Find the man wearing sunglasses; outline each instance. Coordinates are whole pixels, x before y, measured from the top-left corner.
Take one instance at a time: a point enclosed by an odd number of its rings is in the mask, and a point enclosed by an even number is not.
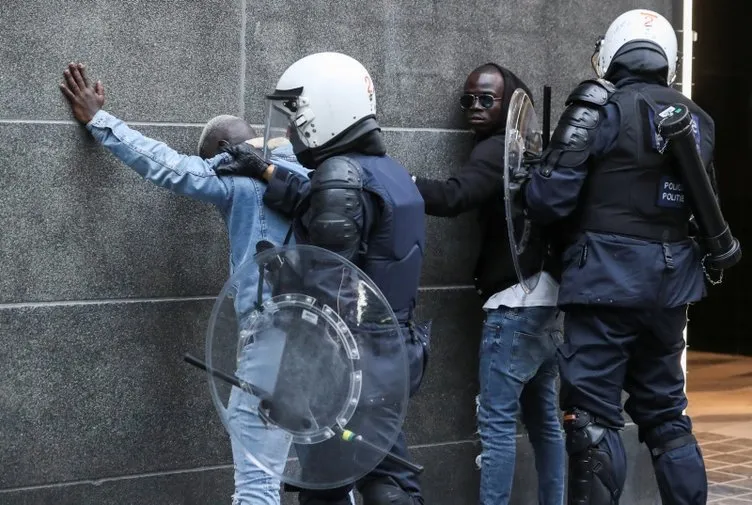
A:
[[[261,198],[267,188],[264,183],[249,177],[225,175],[220,176],[218,172],[231,170],[229,155],[220,153],[221,148],[247,142],[261,146],[253,128],[240,118],[226,115],[218,116],[208,122],[201,134],[197,148],[199,156],[182,155],[163,143],[146,137],[102,109],[105,99],[102,83],[88,84],[83,64],[70,64],[65,71],[61,90],[69,102],[75,118],[88,129],[94,138],[146,180],[179,194],[214,205],[221,213],[227,225],[230,249],[229,262],[231,273],[255,255],[257,242],[266,240],[281,245],[291,222],[285,216],[263,205]],[[287,441],[282,432],[267,430],[257,412],[258,399],[233,387],[228,406],[228,417],[237,429],[231,438],[235,475],[235,490],[232,505],[280,505],[280,482],[249,459],[245,452],[258,448],[254,455],[272,453],[264,460],[272,461],[277,457],[275,453],[286,454]],[[288,140],[278,138],[271,157],[274,163],[305,178],[308,171],[297,163]],[[241,315],[248,307],[243,306],[252,298],[239,297],[236,312]],[[249,278],[248,283],[255,288],[256,279]]]
[[[453,176],[444,181],[413,178],[425,202],[426,214],[451,218],[477,208],[482,237],[481,248],[474,275],[476,289],[482,298],[486,314],[480,350],[479,382],[480,386],[478,418],[482,444],[480,498],[480,505],[503,505],[509,503],[515,467],[517,417],[520,410],[534,449],[539,486],[539,504],[544,505],[561,505],[564,492],[564,447],[557,401],[555,348],[562,337],[561,318],[556,306],[558,285],[548,266],[542,272],[534,290],[528,295],[519,285],[507,236],[504,200],[504,130],[509,103],[515,90],[520,87],[532,96],[523,82],[507,68],[489,63],[474,70],[467,78],[460,103],[476,142],[468,160]],[[531,248],[524,256],[538,253]]]

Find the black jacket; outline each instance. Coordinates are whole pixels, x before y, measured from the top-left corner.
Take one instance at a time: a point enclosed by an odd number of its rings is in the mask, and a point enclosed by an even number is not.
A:
[[[503,74],[504,90],[502,98],[502,114],[496,132],[486,137],[477,136],[475,145],[467,161],[456,175],[444,181],[416,178],[416,184],[425,202],[425,210],[428,215],[453,217],[470,210],[477,209],[482,243],[474,274],[474,282],[477,290],[484,301],[495,293],[519,283],[512,260],[508,237],[503,193],[504,189],[503,169],[505,148],[504,143],[506,117],[512,95],[517,88],[522,88],[532,100],[532,94],[526,85],[511,71],[501,66],[493,64]],[[542,260],[537,253],[539,249],[533,246],[533,241],[540,238],[540,230],[535,228],[530,248],[535,253],[523,255],[521,268],[527,276],[538,271]]]
[[[474,148],[468,160],[456,175],[444,181],[416,178],[416,184],[425,202],[426,213],[433,216],[453,217],[470,210],[477,209],[482,242],[474,273],[474,285],[484,301],[494,294],[518,283],[517,277],[512,261],[507,232],[503,192],[504,132],[499,132],[478,142]],[[540,266],[541,258],[525,255],[523,259],[523,271],[533,274]]]

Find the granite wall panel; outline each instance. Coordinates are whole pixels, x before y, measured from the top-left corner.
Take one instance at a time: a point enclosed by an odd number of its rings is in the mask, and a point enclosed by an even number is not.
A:
[[[202,124],[215,114],[240,114],[256,125],[262,123],[263,95],[273,89],[279,74],[297,58],[314,51],[339,50],[358,58],[370,69],[376,85],[379,114],[389,151],[414,174],[442,178],[458,172],[472,145],[456,102],[468,71],[491,60],[509,67],[531,86],[540,113],[543,84],[553,86],[553,123],[562,111],[566,95],[580,81],[591,76],[590,59],[594,42],[616,15],[629,8],[648,7],[670,16],[672,0],[615,0],[419,2],[405,0],[284,2],[275,0],[113,2],[109,0],[32,1],[7,0],[0,13],[0,58],[11,71],[0,75],[0,235],[0,350],[0,502],[7,505],[51,503],[66,505],[229,503],[233,483],[228,442],[207,393],[205,376],[180,361],[186,350],[201,355],[206,324],[213,300],[227,276],[227,235],[217,210],[146,183],[94,143],[72,120],[57,86],[66,62],[82,59],[107,89],[107,109],[148,135],[163,140],[181,152],[193,154]],[[475,407],[478,344],[482,313],[471,285],[480,234],[474,212],[453,219],[429,218],[418,317],[434,321],[431,361],[423,387],[412,403],[406,426],[415,459],[426,465],[424,483],[428,502],[438,505],[469,505],[477,502]],[[626,432],[631,474],[623,502],[641,504],[658,502],[648,458],[630,425]],[[513,504],[536,501],[532,451],[520,429]]]

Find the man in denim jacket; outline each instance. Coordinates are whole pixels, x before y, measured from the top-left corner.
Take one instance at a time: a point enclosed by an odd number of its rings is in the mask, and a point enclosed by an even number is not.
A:
[[[281,245],[290,226],[289,220],[281,214],[264,206],[262,200],[267,184],[249,177],[218,175],[216,170],[232,160],[226,153],[217,154],[222,147],[249,140],[254,136],[253,129],[242,120],[231,116],[218,116],[210,121],[202,133],[198,148],[200,156],[182,155],[163,143],[147,138],[101,108],[104,103],[104,91],[101,81],[89,87],[82,64],[70,64],[64,73],[65,81],[60,88],[70,103],[75,118],[87,128],[94,138],[145,179],[179,194],[213,204],[221,213],[227,225],[230,247],[230,273],[255,255],[257,241],[266,240],[276,245]],[[228,406],[228,416],[242,426],[242,445],[233,436],[231,440],[235,467],[235,492],[232,505],[279,505],[280,482],[259,467],[247,457],[245,450],[258,454],[253,449],[272,451],[286,458],[287,450],[278,450],[281,444],[287,443],[281,430],[268,430],[256,413],[258,399],[233,389]],[[271,160],[276,165],[307,176],[308,171],[298,164],[290,145],[286,143],[273,150]],[[239,313],[245,312],[243,307],[236,307]],[[273,456],[265,457],[265,461],[273,461]],[[249,279],[255,285],[256,279]]]

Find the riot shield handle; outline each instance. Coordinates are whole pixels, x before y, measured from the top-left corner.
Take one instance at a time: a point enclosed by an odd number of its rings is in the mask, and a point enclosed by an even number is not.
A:
[[[215,377],[229,384],[239,388],[244,389],[240,381],[236,378],[226,373],[219,370],[211,369],[202,361],[187,352],[184,356],[184,361],[196,367],[209,373]],[[333,429],[343,441],[359,443],[375,450],[380,451],[378,447],[366,440],[360,435],[334,425]],[[391,452],[385,453],[385,458],[411,471],[416,474],[421,474],[424,470],[423,466],[409,461]],[[262,399],[262,401],[267,401],[272,396],[267,392],[249,384],[245,384],[250,388],[252,393]]]

